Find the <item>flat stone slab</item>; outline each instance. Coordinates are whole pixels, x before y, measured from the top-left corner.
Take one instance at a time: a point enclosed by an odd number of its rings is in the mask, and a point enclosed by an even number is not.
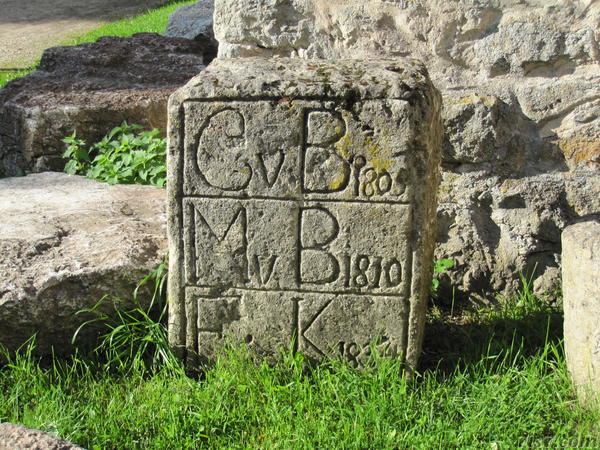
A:
[[[225,341],[245,342],[258,354],[273,358],[288,347],[304,353],[310,360],[341,356],[357,366],[365,362],[374,344],[382,354],[404,358],[409,366],[415,366],[420,352],[426,305],[430,285],[441,140],[440,99],[420,62],[402,59],[313,61],[308,60],[251,58],[216,61],[171,97],[169,111],[168,205],[170,250],[170,341],[184,354],[191,369],[213,358]]]
[[[48,355],[53,349],[57,355],[72,351],[71,340],[75,331],[90,315],[76,314],[79,310],[92,308],[104,295],[110,294],[120,298],[122,302],[106,301],[100,311],[108,313],[115,309],[133,308],[131,297],[137,283],[161,263],[167,250],[165,202],[166,191],[149,186],[129,185],[110,185],[78,176],[48,172],[20,177],[0,179],[0,210],[2,217],[0,228],[0,346],[13,351],[36,333],[36,353]],[[79,338],[78,344],[96,345],[96,335],[85,331]],[[138,298],[142,306],[148,306],[151,296],[146,292]]]
[[[564,315],[564,333],[567,364],[573,381],[577,388],[581,401],[588,402],[594,395],[600,401],[600,237],[600,220],[577,223],[568,227],[562,232],[562,264]]]

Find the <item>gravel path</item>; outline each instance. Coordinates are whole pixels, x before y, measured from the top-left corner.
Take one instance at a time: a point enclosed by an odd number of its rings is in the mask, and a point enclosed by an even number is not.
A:
[[[61,43],[71,37],[88,31],[98,26],[103,22],[142,12],[147,9],[156,7],[167,2],[163,0],[0,0],[0,68],[23,67],[28,67],[39,57],[44,49]]]

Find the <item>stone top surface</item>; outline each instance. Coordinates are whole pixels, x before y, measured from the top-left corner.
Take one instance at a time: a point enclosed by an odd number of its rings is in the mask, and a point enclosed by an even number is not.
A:
[[[430,84],[425,66],[415,59],[401,58],[385,58],[369,60],[367,65],[364,60],[303,60],[291,58],[268,58],[257,57],[238,59],[218,59],[213,61],[202,74],[193,78],[184,88],[174,95],[173,99],[181,101],[192,98],[218,99],[295,97],[308,98],[354,98],[371,99],[386,98],[407,99]]]
[[[571,225],[565,228],[562,234],[563,245],[572,246],[579,257],[589,259],[600,258],[600,218],[597,218]]]

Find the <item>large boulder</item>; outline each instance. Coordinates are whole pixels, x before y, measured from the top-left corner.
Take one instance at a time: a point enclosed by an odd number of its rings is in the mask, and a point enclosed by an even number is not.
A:
[[[205,63],[207,64],[217,55],[218,43],[214,37],[213,26],[214,0],[199,0],[198,2],[180,7],[169,16],[167,29],[163,32],[163,36],[191,39],[203,42],[206,45],[204,53]]]
[[[12,351],[36,333],[37,350],[44,355],[52,348],[58,353],[67,352],[74,332],[81,323],[91,317],[84,315],[75,315],[77,311],[94,306],[106,293],[123,299],[123,304],[107,302],[101,311],[108,312],[114,307],[125,308],[131,305],[132,293],[138,282],[159,265],[167,252],[165,202],[165,190],[145,186],[104,184],[78,176],[48,172],[0,180],[0,210],[3,214],[0,229],[0,344]],[[149,296],[139,296],[143,306],[148,304]]]
[[[140,33],[128,38],[102,37],[95,42],[71,47],[55,47],[44,51],[39,69],[25,77],[13,81],[0,90],[0,176],[13,176],[28,171],[61,170],[66,162],[60,157],[66,145],[61,140],[76,131],[78,137],[90,143],[97,141],[111,129],[125,120],[151,127],[166,129],[166,108],[169,95],[203,69],[204,43],[186,39],[165,37],[154,33]]]
[[[456,286],[456,294],[510,292],[518,286],[520,272],[533,277],[537,291],[549,290],[560,281],[560,231],[580,217],[600,211],[600,3],[591,1],[541,0],[483,0],[476,2],[461,0],[244,0],[236,2],[216,0],[214,32],[219,42],[219,57],[254,56],[288,56],[306,58],[353,58],[383,56],[414,56],[426,62],[432,80],[444,96],[445,139],[438,212],[440,225],[436,256],[455,258],[457,265],[443,287]]]

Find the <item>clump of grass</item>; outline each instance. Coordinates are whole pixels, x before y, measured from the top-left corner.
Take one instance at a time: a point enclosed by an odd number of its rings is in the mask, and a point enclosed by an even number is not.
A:
[[[141,280],[132,295],[134,308],[128,309],[118,309],[113,312],[105,312],[100,307],[106,302],[114,304],[124,304],[124,300],[111,295],[105,295],[91,308],[82,310],[77,313],[95,316],[85,322],[74,332],[73,343],[76,344],[78,336],[82,329],[89,327],[101,328],[106,331],[100,336],[98,345],[94,350],[95,362],[100,364],[103,371],[120,374],[156,372],[163,370],[175,372],[183,368],[169,346],[165,327],[167,320],[166,281],[167,262],[166,258],[157,269]],[[148,292],[148,285],[152,290],[150,303],[144,303],[140,297],[140,292]]]
[[[142,131],[143,127],[139,125],[130,125],[124,122],[120,126],[115,128],[99,142],[87,148],[84,141],[76,137],[76,132],[62,140],[69,145],[62,156],[69,159],[64,169],[66,173],[84,175],[89,178],[113,184],[147,184],[159,187],[164,187],[166,180],[166,139],[160,136],[160,130]]]
[[[373,362],[362,371],[336,360],[312,367],[304,365],[303,355],[285,351],[277,365],[256,364],[255,357],[242,347],[227,347],[200,380],[191,380],[171,358],[153,358],[152,344],[161,347],[166,341],[164,323],[149,313],[122,314],[115,322],[105,318],[109,328],[96,352],[102,363],[77,357],[45,369],[35,361],[29,346],[21,355],[11,356],[10,363],[0,371],[0,421],[8,420],[55,433],[87,448],[251,448],[404,448],[475,447],[502,448],[525,447],[598,447],[600,443],[600,411],[582,409],[577,403],[567,372],[561,338],[553,334],[547,320],[529,328],[530,339],[520,339],[519,332],[498,333],[495,320],[529,321],[532,314],[550,318],[553,313],[543,302],[529,300],[528,308],[516,308],[511,311],[474,315],[481,328],[466,327],[462,333],[482,342],[472,348],[462,347],[463,360],[451,368],[427,368],[411,381],[401,376],[400,362],[374,356]],[[155,294],[163,289],[164,267],[145,281],[154,280]],[[456,340],[453,345],[459,349],[466,341]],[[508,345],[495,345],[508,339]],[[151,346],[140,345],[147,340]]]
[[[33,67],[31,68],[27,68],[22,70],[10,71],[0,71],[0,88],[7,84],[9,82],[15,79],[26,75],[36,68]]]
[[[118,21],[107,23],[87,33],[77,36],[66,42],[62,45],[76,45],[88,42],[92,42],[103,36],[115,36],[126,37],[136,33],[145,32],[163,33],[166,28],[168,23],[168,16],[177,9],[182,6],[194,3],[197,0],[188,0],[186,1],[171,1],[166,5],[133,17],[122,19]]]
[[[531,280],[521,275],[521,289],[509,298],[499,298],[498,305],[485,307],[461,309],[460,314],[455,314],[453,307],[449,310],[435,306],[430,310],[427,322],[424,352],[422,358],[422,365],[429,369],[436,368],[440,371],[452,370],[456,366],[472,364],[487,352],[500,353],[504,349],[516,347],[529,354],[549,343],[559,346],[562,340],[562,301],[560,292],[550,295],[537,296],[533,292]]]

